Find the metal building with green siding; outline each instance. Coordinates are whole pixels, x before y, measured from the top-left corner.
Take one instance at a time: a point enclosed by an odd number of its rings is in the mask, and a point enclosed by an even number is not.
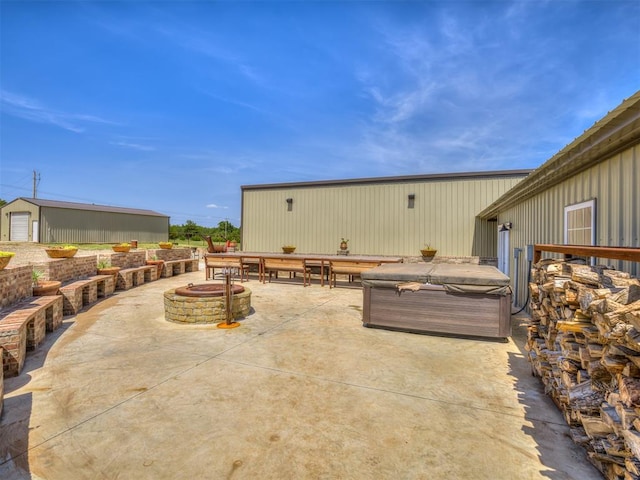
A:
[[[342,238],[349,239],[349,254],[362,254],[418,256],[420,249],[429,244],[438,250],[438,255],[496,257],[496,222],[477,219],[476,215],[528,175],[530,170],[423,175],[242,186],[242,250],[247,251],[278,252],[285,245],[296,245],[297,252],[335,254]]]
[[[167,241],[169,229],[169,217],[153,211],[137,209],[29,198],[22,197],[9,202],[0,209],[0,235],[2,241],[16,241],[50,243],[116,243],[134,240],[141,242]]]

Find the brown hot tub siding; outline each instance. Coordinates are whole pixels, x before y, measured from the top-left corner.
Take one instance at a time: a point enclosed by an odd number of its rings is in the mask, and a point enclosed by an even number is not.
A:
[[[511,335],[511,296],[508,289],[508,278],[492,266],[475,266],[471,269],[465,265],[449,265],[438,274],[436,266],[413,267],[409,269],[403,269],[401,265],[394,265],[393,268],[374,269],[363,274],[363,325],[369,327],[376,327],[420,333],[430,333],[478,337],[505,338]],[[425,278],[429,280],[444,278],[455,280],[457,286],[469,286],[469,292],[453,292],[447,291],[446,285],[424,283]],[[421,284],[419,290],[398,292],[396,288],[397,284],[414,281]],[[485,286],[489,290],[496,289],[504,292],[500,295],[473,292],[479,287]]]

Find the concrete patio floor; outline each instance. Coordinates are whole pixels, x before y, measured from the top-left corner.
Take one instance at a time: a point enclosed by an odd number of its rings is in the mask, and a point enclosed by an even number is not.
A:
[[[602,479],[601,475],[588,463],[584,451],[570,440],[567,425],[532,373],[523,353],[524,332],[515,319],[514,338],[505,343],[402,333],[361,327],[362,293],[360,289],[259,283],[254,279],[244,285],[252,289],[253,312],[234,330],[173,324],[164,320],[163,291],[190,283],[204,283],[204,270],[154,282],[114,295],[74,317],[66,317],[63,328],[47,336],[44,346],[29,354],[21,376],[5,380],[5,404],[0,426],[0,478],[5,479],[435,479]]]

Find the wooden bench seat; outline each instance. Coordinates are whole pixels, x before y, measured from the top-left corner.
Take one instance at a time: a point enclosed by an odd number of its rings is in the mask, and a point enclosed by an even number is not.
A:
[[[186,259],[171,260],[165,261],[165,267],[162,273],[163,278],[171,277],[180,274],[193,272],[199,270],[199,259],[190,258]]]
[[[307,266],[304,258],[263,257],[263,284],[266,280],[266,275],[268,272],[269,278],[269,282],[271,282],[272,276],[275,272],[277,278],[277,272],[302,273],[303,275],[303,286],[311,285],[311,268]]]
[[[248,282],[248,274],[250,266],[240,257],[230,257],[207,255],[205,257],[205,280],[214,279],[216,269],[220,269],[224,271],[226,269],[231,269],[233,274],[239,274],[241,282],[244,282],[245,278]]]
[[[23,366],[27,350],[34,350],[44,339],[46,330],[52,331],[61,325],[63,313],[63,298],[60,294],[52,296],[31,297],[17,303],[10,308],[0,313],[0,342],[3,352],[2,363],[5,377],[18,376]]]
[[[80,279],[64,285],[59,289],[64,299],[63,315],[73,315],[78,313],[83,307],[96,302],[100,298],[105,298],[112,294],[115,290],[114,279],[113,275],[97,275],[84,279]]]
[[[117,275],[115,288],[118,290],[125,290],[153,281],[157,280],[157,274],[158,270],[156,265],[146,265],[142,266],[123,269],[120,270]],[[167,271],[166,261],[164,271]]]
[[[362,272],[376,267],[380,265],[380,261],[360,260],[356,261],[352,260],[345,260],[340,259],[336,260],[331,260],[329,264],[329,284],[331,288],[336,286],[336,277],[338,274],[349,275],[349,281],[351,281],[354,276],[359,276]]]

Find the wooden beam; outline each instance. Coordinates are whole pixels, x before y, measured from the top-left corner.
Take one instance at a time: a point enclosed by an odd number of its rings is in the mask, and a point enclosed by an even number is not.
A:
[[[591,246],[581,245],[568,245],[546,244],[534,244],[534,263],[537,263],[541,258],[543,250],[546,252],[561,253],[568,257],[575,256],[604,258],[629,261],[640,262],[640,248],[624,247]]]

